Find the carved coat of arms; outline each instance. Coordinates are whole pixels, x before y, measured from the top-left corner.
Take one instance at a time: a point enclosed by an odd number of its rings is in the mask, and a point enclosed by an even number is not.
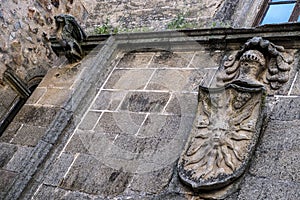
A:
[[[181,180],[195,190],[215,190],[223,187],[231,183],[245,172],[259,138],[263,119],[263,113],[265,95],[267,90],[276,90],[289,80],[290,61],[284,57],[284,48],[276,45],[259,37],[256,37],[249,40],[240,51],[228,58],[218,72],[217,81],[217,86],[213,88],[200,87],[199,92],[197,112],[188,142],[178,162],[178,173]]]

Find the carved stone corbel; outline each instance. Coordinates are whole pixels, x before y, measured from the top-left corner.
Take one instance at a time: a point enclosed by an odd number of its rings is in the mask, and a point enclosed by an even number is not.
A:
[[[80,26],[72,15],[62,14],[59,15],[54,17],[57,29],[56,32],[56,38],[64,50],[66,58],[68,59],[69,63],[74,63],[79,61],[83,58],[84,54],[82,49],[81,47],[81,43],[85,38],[86,40],[87,36],[83,29]]]
[[[213,191],[221,190],[235,181],[245,172],[258,141],[263,121],[264,109],[264,102],[267,86],[273,90],[279,89],[289,78],[289,73],[291,60],[286,59],[283,54],[284,48],[273,44],[259,37],[254,37],[248,41],[236,55],[229,56],[222,67],[218,70],[217,87],[213,88],[199,87],[198,105],[196,117],[186,146],[178,162],[178,173],[182,182],[201,194],[209,193]],[[209,198],[219,198],[213,195]]]

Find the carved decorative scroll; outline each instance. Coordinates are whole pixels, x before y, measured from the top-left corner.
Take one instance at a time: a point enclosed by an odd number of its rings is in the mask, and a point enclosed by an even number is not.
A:
[[[218,87],[214,88],[199,87],[198,107],[196,117],[186,147],[179,160],[178,165],[178,173],[181,180],[195,190],[214,190],[225,187],[241,176],[247,167],[259,138],[264,113],[263,111],[266,85],[274,91],[288,81],[291,60],[284,58],[284,48],[273,44],[259,37],[255,37],[248,41],[237,54],[228,58],[218,72]]]
[[[283,47],[275,45],[267,40],[265,40],[260,37],[254,37],[246,42],[241,50],[235,55],[230,55],[226,60],[223,65],[219,70],[217,78],[218,86],[221,86],[237,80],[253,85],[269,85],[271,89],[276,90],[289,80],[290,64],[294,61],[286,55]]]
[[[68,59],[69,63],[74,63],[80,61],[83,57],[83,52],[80,44],[83,40],[87,38],[87,35],[76,21],[74,17],[70,15],[65,14],[61,14],[59,15],[54,17],[55,19],[56,24],[57,28],[56,33],[56,38],[60,44],[64,49],[66,58]]]

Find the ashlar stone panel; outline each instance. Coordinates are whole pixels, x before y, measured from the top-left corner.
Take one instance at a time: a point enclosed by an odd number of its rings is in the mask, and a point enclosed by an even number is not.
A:
[[[20,122],[18,123],[23,123],[27,125],[40,126],[45,127],[49,125],[51,123],[55,116],[58,110],[58,108],[46,107],[40,107],[28,105],[24,105],[20,112],[17,115],[15,119],[15,121]],[[47,116],[47,118],[45,117],[43,116]]]
[[[28,125],[25,124],[21,126],[16,135],[12,140],[11,143],[16,144],[18,144],[26,146],[36,146],[40,139],[44,136],[47,129],[47,128],[39,126],[36,126]]]
[[[215,50],[217,51],[197,51],[194,56],[189,67],[192,68],[197,68],[201,69],[208,68],[217,68],[220,66],[222,58],[223,58],[223,52],[219,50]]]
[[[17,172],[21,172],[22,170],[26,165],[30,158],[30,156],[33,150],[33,147],[19,146],[18,144],[17,149],[17,150],[15,153],[11,158],[4,168],[5,169],[11,171]]]
[[[131,90],[142,89],[145,87],[149,80],[154,70],[150,69],[142,69],[144,70],[134,69],[130,70],[124,69],[118,69],[114,70],[104,87],[104,89],[112,89]]]
[[[72,166],[69,172],[64,180],[61,184],[62,188],[80,191],[91,194],[97,194],[102,195],[107,197],[111,195],[115,196],[123,192],[126,188],[130,181],[132,177],[131,173],[126,172],[122,172],[122,170],[118,169],[113,169],[109,167],[104,166],[100,161],[90,156],[81,154],[76,160]]]
[[[124,91],[118,91],[102,90],[98,96],[97,97],[92,107],[93,110],[109,110],[113,111],[116,110],[126,94],[126,92]]]
[[[117,68],[147,68],[155,53],[129,53],[125,54],[117,66]]]
[[[300,111],[299,107],[300,103],[300,97],[287,97],[280,98],[278,102],[275,106],[273,110],[273,112],[271,116],[271,119],[275,120],[290,121],[295,120],[299,120],[300,118]]]
[[[161,169],[151,172],[140,174],[135,174],[133,177],[132,183],[129,185],[129,189],[133,191],[150,193],[157,194],[158,194],[164,191],[168,186],[172,177],[173,172],[172,168],[174,167],[171,165]]]
[[[289,121],[270,120],[263,136],[255,154],[249,170],[251,174],[262,177],[267,177],[271,179],[286,181],[291,181],[300,182],[300,170],[295,166],[299,166],[299,159],[297,159],[297,155],[299,155],[300,151],[299,145],[300,143],[300,139],[299,131],[300,125],[299,120]]]
[[[102,113],[102,112],[95,111],[92,111],[88,112],[82,121],[79,126],[79,129],[84,130],[92,130],[96,124],[98,120]]]
[[[74,156],[70,154],[63,153],[60,157],[55,160],[52,166],[52,167],[47,174],[44,181],[45,184],[53,186],[57,186],[62,182],[67,171],[74,159]]]
[[[13,156],[14,154],[17,150],[18,149],[17,146],[9,144],[4,143],[0,143],[0,168],[4,167],[9,161]]]
[[[202,70],[192,69],[185,69],[181,70],[173,69],[159,69],[161,70],[157,70],[151,79],[146,89],[149,90],[159,90],[176,91],[180,91],[196,92],[200,83],[203,81],[204,75],[203,71]]]
[[[127,110],[133,112],[155,112],[157,113],[162,112],[170,97],[170,94],[167,92],[129,92],[126,96],[121,106],[121,110]]]
[[[195,52],[174,52],[164,51],[162,52],[158,52],[154,57],[149,67],[152,68],[184,68],[188,67],[193,57],[194,53]]]
[[[107,112],[103,114],[95,128],[95,131],[102,133],[110,133],[114,135],[121,134],[126,133],[124,134],[132,135],[136,134],[140,126],[144,120],[146,116],[145,114],[141,114],[124,112]]]
[[[166,113],[170,114],[186,116],[195,116],[198,101],[197,96],[197,94],[195,93],[173,93],[171,99],[168,104],[165,110]]]
[[[299,199],[300,197],[300,184],[296,182],[293,182],[279,181],[275,179],[271,179],[262,177],[250,176],[251,175],[247,176],[244,182],[241,187],[241,189],[239,193],[238,200],[251,200],[255,199],[259,200],[266,199]]]
[[[4,198],[6,193],[10,188],[17,175],[17,173],[5,170],[0,169],[0,198],[2,199]]]

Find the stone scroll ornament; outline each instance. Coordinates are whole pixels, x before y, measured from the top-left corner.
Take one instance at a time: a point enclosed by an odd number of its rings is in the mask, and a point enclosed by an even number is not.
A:
[[[87,36],[83,29],[80,26],[72,15],[62,14],[61,14],[54,17],[57,29],[56,30],[56,38],[64,50],[66,58],[68,59],[69,63],[74,63],[80,61],[83,57],[83,51],[81,47],[81,43],[85,38],[86,40]]]
[[[237,54],[228,58],[218,72],[217,83],[217,87],[213,88],[200,87],[199,90],[197,114],[192,127],[191,133],[184,151],[180,157],[178,164],[178,173],[181,180],[187,185],[198,191],[207,191],[220,189],[230,184],[244,173],[258,141],[263,120],[263,115],[264,99],[266,92],[266,87],[276,90],[280,88],[289,78],[289,73],[291,60],[287,60],[284,56],[284,48],[273,44],[259,37],[255,37],[247,41]]]

